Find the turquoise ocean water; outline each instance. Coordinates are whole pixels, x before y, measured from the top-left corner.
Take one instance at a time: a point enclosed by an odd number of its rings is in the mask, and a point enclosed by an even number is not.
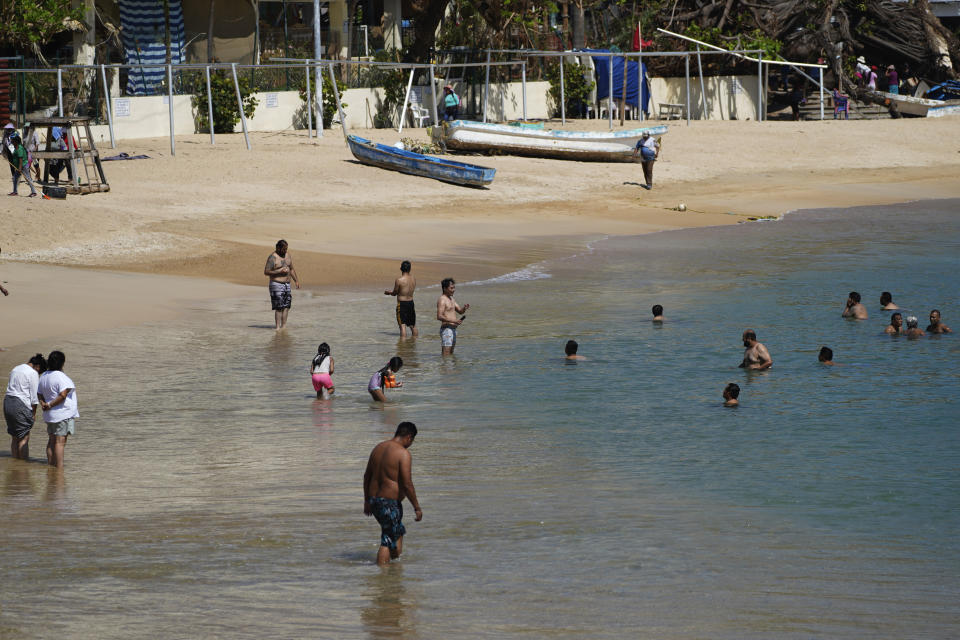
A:
[[[574,256],[543,261],[492,282],[458,282],[457,300],[472,304],[454,357],[442,359],[432,310],[440,289],[422,282],[416,298],[422,333],[418,341],[399,341],[392,323],[392,300],[377,291],[296,296],[289,331],[276,335],[266,299],[221,301],[195,309],[184,322],[85,334],[0,354],[4,372],[36,351],[62,347],[80,394],[81,418],[67,449],[65,475],[0,456],[0,498],[6,542],[0,554],[0,638],[164,638],[544,638],[950,638],[960,634],[960,437],[960,335],[910,340],[883,335],[890,313],[878,310],[881,290],[925,324],[932,307],[960,333],[960,200],[893,206],[794,213],[781,221],[595,240]],[[402,420],[414,420],[421,431],[411,451],[424,520],[408,519],[403,561],[383,571],[374,566],[379,527],[362,515],[362,475],[368,451]],[[381,408],[370,403],[365,381],[394,354],[405,358],[404,386]],[[337,398],[315,401],[306,370],[320,340],[333,346]],[[738,369],[745,328],[753,328],[775,358],[771,371],[751,374]],[[839,318],[850,290],[860,291],[871,317],[860,323]],[[740,384],[742,407],[723,410],[719,393],[728,381]],[[561,352],[567,339],[578,339],[585,362],[566,364]],[[841,367],[825,368],[816,362],[820,346],[831,346]],[[663,304],[668,321],[657,327],[649,321],[652,304]],[[43,456],[43,424],[34,429],[32,455]]]

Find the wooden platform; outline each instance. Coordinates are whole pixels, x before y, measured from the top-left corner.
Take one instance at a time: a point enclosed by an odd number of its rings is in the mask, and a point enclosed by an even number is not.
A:
[[[59,184],[59,179],[50,180],[51,169],[62,162],[67,172],[68,181],[65,185],[68,194],[82,194],[102,192],[108,192],[110,188],[103,171],[99,154],[91,134],[89,117],[48,117],[34,120],[25,127],[23,139],[27,140],[37,131],[45,131],[45,147],[33,152],[34,158],[44,161],[43,178],[39,185],[46,186],[54,186]],[[60,127],[61,137],[55,140],[53,128]],[[61,148],[60,140],[66,143],[66,149]]]

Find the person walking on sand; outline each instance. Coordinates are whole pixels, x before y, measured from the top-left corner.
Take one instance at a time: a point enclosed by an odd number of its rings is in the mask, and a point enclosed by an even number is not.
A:
[[[46,361],[42,355],[38,353],[25,364],[18,365],[11,371],[3,404],[3,410],[8,433],[11,437],[11,454],[14,459],[29,459],[29,436],[34,423],[38,401],[39,376],[46,371]]]
[[[411,262],[405,259],[400,265],[401,275],[396,279],[392,290],[385,290],[383,294],[397,297],[396,318],[400,331],[401,337],[406,337],[406,328],[410,327],[412,337],[418,337],[418,330],[416,326],[416,315],[413,297],[416,286],[416,280],[411,274]]]
[[[322,398],[324,389],[326,389],[329,395],[333,395],[334,391],[334,386],[331,376],[334,372],[334,362],[329,345],[326,342],[319,344],[317,354],[312,361],[311,368],[312,383],[318,398]]]
[[[763,344],[758,342],[754,330],[747,330],[742,334],[742,339],[745,349],[743,359],[739,367],[751,370],[764,370],[769,369],[772,365],[772,359],[767,349]]]
[[[441,324],[440,331],[442,347],[442,355],[452,355],[456,346],[457,330],[465,318],[465,314],[458,319],[456,314],[464,314],[470,308],[469,303],[459,307],[454,298],[456,284],[453,278],[446,278],[441,281],[442,293],[437,302],[437,319]]]
[[[392,439],[384,441],[375,446],[369,457],[363,480],[364,502],[364,515],[375,517],[381,528],[380,545],[377,556],[377,565],[387,565],[391,559],[398,559],[402,552],[402,544],[406,529],[402,522],[403,514],[402,500],[408,499],[415,510],[415,521],[420,522],[423,516],[412,479],[412,457],[409,450],[417,434],[417,428],[413,422],[400,422]]]
[[[861,302],[861,297],[859,293],[853,290],[848,296],[848,298],[845,304],[845,308],[842,313],[842,317],[859,320],[868,319],[868,313],[865,307]]]
[[[275,328],[279,330],[285,327],[289,311],[292,305],[291,278],[297,289],[300,289],[300,283],[288,250],[288,242],[282,239],[276,243],[275,250],[268,258],[263,273],[270,278],[268,286],[272,308],[275,313]]]
[[[950,328],[941,322],[941,314],[939,310],[934,309],[930,312],[929,319],[930,323],[926,329],[927,332],[934,334],[939,334],[950,333],[953,331]]]
[[[29,186],[31,192],[28,197],[36,197],[37,193],[32,180],[30,172],[29,155],[19,135],[15,133],[11,136],[10,140],[14,148],[12,161],[16,171],[13,172],[13,191],[7,195],[14,196],[18,196],[18,187],[20,179],[23,178]]]
[[[660,149],[660,144],[657,139],[653,138],[647,130],[642,135],[640,140],[636,144],[633,154],[634,159],[640,154],[645,183],[640,186],[648,190],[652,189],[653,183],[653,166],[658,157]]]
[[[47,359],[47,371],[40,376],[37,396],[40,402],[49,437],[46,452],[49,465],[60,468],[64,467],[64,451],[68,436],[75,433],[75,419],[79,417],[77,396],[75,383],[63,372],[66,357],[61,351],[55,350],[50,353]]]
[[[368,391],[374,400],[380,402],[386,402],[384,388],[397,388],[402,387],[403,383],[396,380],[395,374],[403,367],[403,360],[399,356],[395,356],[390,359],[387,365],[376,372],[371,378],[368,384]]]

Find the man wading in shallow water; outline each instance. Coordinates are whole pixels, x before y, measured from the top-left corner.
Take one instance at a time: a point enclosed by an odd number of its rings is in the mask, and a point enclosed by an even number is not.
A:
[[[402,521],[403,514],[402,501],[407,497],[415,510],[415,521],[420,522],[423,516],[411,477],[412,457],[408,450],[417,434],[417,427],[411,422],[400,422],[392,439],[381,442],[371,452],[364,476],[364,515],[373,515],[381,526],[381,544],[377,557],[378,566],[388,564],[390,560],[399,558],[402,552],[402,541],[406,531]]]
[[[268,285],[272,308],[275,313],[275,328],[279,330],[285,327],[289,311],[292,305],[291,277],[297,289],[301,288],[300,283],[292,262],[292,258],[288,253],[288,243],[282,239],[276,243],[275,252],[268,257],[263,273],[270,278]]]

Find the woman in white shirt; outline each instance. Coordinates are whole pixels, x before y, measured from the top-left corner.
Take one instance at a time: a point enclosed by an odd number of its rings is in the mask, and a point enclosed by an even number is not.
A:
[[[46,361],[42,355],[37,353],[27,363],[16,366],[11,372],[3,404],[3,410],[8,432],[11,437],[11,454],[14,459],[29,459],[29,435],[34,423],[38,401],[37,397],[40,374],[46,371]]]
[[[38,394],[49,437],[47,447],[48,465],[59,467],[63,467],[64,449],[68,436],[74,434],[75,418],[79,417],[78,410],[77,396],[74,383],[62,370],[65,363],[65,355],[60,351],[55,350],[50,353],[47,359],[48,370],[40,376]]]
[[[318,398],[322,398],[325,388],[330,396],[334,393],[334,385],[332,381],[331,375],[334,371],[334,360],[330,354],[331,350],[328,344],[324,342],[319,345],[317,354],[313,360],[311,366],[311,372],[312,382]]]

